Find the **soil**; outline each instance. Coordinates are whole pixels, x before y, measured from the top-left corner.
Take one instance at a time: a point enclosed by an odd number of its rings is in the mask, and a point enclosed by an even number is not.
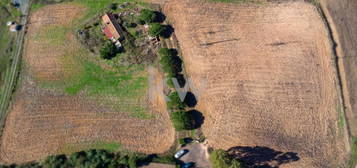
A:
[[[156,91],[150,93],[151,100],[148,96],[145,101],[149,107],[149,112],[152,117],[147,119],[134,118],[124,111],[115,110],[106,104],[100,102],[111,99],[111,97],[105,96],[89,97],[82,94],[72,96],[63,94],[54,90],[39,87],[34,79],[49,80],[55,80],[62,77],[68,72],[65,65],[59,63],[63,56],[62,48],[54,45],[48,45],[44,42],[34,40],[36,34],[45,26],[65,26],[77,17],[86,12],[83,7],[70,4],[63,4],[61,5],[53,5],[42,8],[31,15],[27,39],[25,45],[24,59],[26,64],[21,74],[21,85],[15,94],[5,126],[1,143],[0,154],[0,161],[7,164],[14,163],[21,163],[29,161],[42,159],[50,154],[65,153],[69,151],[63,151],[68,145],[79,144],[84,144],[100,142],[115,142],[121,144],[123,149],[147,153],[162,153],[168,150],[174,142],[175,138],[175,131],[172,125],[167,112],[164,100],[158,89],[148,89]],[[73,35],[67,37],[69,45],[79,47]],[[119,103],[124,108],[130,103],[138,103],[136,102],[118,102],[114,98],[112,103]],[[161,77],[155,74],[151,74],[153,80],[160,80]]]
[[[295,155],[298,159],[278,161],[273,165],[283,167],[337,167],[347,155],[346,148],[344,126],[340,119],[342,105],[339,96],[337,75],[335,66],[332,42],[329,37],[329,33],[317,9],[313,5],[303,1],[294,1],[274,3],[255,4],[251,3],[247,4],[208,3],[198,0],[171,0],[164,6],[164,11],[175,28],[175,33],[180,43],[182,51],[187,74],[193,83],[192,89],[198,100],[196,108],[204,114],[205,119],[202,127],[210,147],[228,149],[233,147],[248,146],[261,146],[271,148],[277,151],[290,152]]]
[[[350,131],[353,136],[357,136],[357,90],[353,87],[357,85],[357,47],[357,16],[356,12],[357,6],[357,1],[353,0],[342,0],[338,1],[330,0],[320,0],[322,6],[326,14],[327,19],[330,23],[333,35],[337,44],[337,52],[338,60],[344,92],[346,108],[346,112],[348,119],[348,123],[350,126]]]

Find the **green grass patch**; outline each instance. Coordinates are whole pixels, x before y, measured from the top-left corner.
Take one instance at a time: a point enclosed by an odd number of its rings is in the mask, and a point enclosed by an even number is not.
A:
[[[42,43],[46,43],[49,45],[54,46],[58,46],[65,45],[66,41],[66,36],[69,32],[69,28],[64,26],[50,26],[42,28],[41,32],[35,35],[34,40]]]
[[[106,150],[110,152],[114,152],[118,151],[121,147],[121,144],[116,142],[112,142],[96,141],[87,141],[89,142],[84,142],[71,144],[67,144],[61,147],[58,151],[58,153],[69,154],[80,151],[84,150],[93,149],[102,149]]]
[[[109,6],[112,2],[119,3],[122,1],[106,0],[99,1],[89,0],[75,0],[68,3],[76,3],[81,4],[87,7],[86,14],[81,18],[74,20],[70,26],[50,26],[41,28],[42,30],[34,37],[34,41],[38,41],[47,44],[52,47],[61,46],[68,46],[68,50],[61,57],[61,63],[64,67],[65,73],[64,77],[55,81],[43,81],[36,79],[37,84],[42,87],[48,89],[52,89],[70,95],[75,95],[82,93],[89,98],[106,105],[120,112],[124,112],[133,117],[145,119],[154,117],[147,113],[146,100],[148,85],[148,75],[144,65],[133,65],[129,66],[116,64],[115,60],[104,60],[100,59],[99,55],[94,55],[88,51],[83,46],[70,42],[67,37],[71,33],[75,34],[80,22],[89,17],[95,17],[100,11]]]
[[[353,137],[352,140],[353,145],[352,143],[351,156],[350,163],[349,163],[351,168],[355,168],[353,167],[357,166],[357,137]]]
[[[336,108],[338,109],[336,109],[338,113],[338,124],[340,135],[342,135],[344,131],[345,121],[345,117],[343,108],[339,103]]]
[[[33,12],[34,12],[47,5],[45,4],[38,3],[34,3],[31,5],[31,9],[29,9]]]

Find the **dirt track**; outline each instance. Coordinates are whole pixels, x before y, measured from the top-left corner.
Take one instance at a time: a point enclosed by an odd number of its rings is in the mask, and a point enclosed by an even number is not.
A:
[[[346,156],[344,125],[339,121],[342,105],[340,104],[337,86],[336,72],[332,47],[328,32],[319,14],[313,5],[301,1],[281,3],[266,3],[262,5],[247,4],[237,5],[230,4],[208,3],[197,0],[172,0],[166,4],[164,10],[174,25],[176,34],[181,45],[186,69],[188,74],[192,79],[196,88],[195,93],[199,98],[197,107],[205,116],[203,130],[211,147],[228,149],[237,146],[262,146],[271,148],[278,151],[296,153],[300,160],[288,164],[280,163],[282,167],[336,167]]]
[[[354,88],[357,84],[357,69],[356,71],[357,63],[357,16],[356,12],[357,6],[357,1],[353,0],[342,0],[338,1],[330,0],[320,0],[322,6],[325,12],[330,25],[337,44],[337,54],[339,58],[339,62],[343,87],[344,91],[346,106],[347,115],[350,126],[351,133],[353,136],[357,136],[357,90]]]
[[[68,145],[79,144],[91,142],[117,142],[122,144],[122,148],[140,152],[153,153],[159,153],[164,152],[169,149],[174,141],[175,132],[172,126],[167,113],[163,97],[155,92],[149,93],[154,98],[147,102],[149,106],[149,113],[154,117],[150,119],[141,119],[132,117],[124,111],[117,111],[103,103],[99,103],[98,99],[103,99],[107,101],[109,97],[89,97],[82,94],[71,96],[60,93],[53,90],[44,89],[36,85],[34,78],[42,80],[55,80],[59,77],[64,77],[67,72],[65,65],[57,63],[63,58],[64,54],[58,46],[53,45],[49,45],[47,41],[36,41],[35,36],[47,26],[65,26],[80,14],[75,11],[84,11],[83,8],[71,5],[56,5],[46,7],[32,14],[30,18],[31,25],[29,29],[24,57],[27,64],[21,75],[21,85],[17,92],[7,119],[1,143],[0,152],[0,158],[1,162],[10,163],[19,163],[28,161],[41,159],[50,154],[54,154],[60,152],[68,152],[63,149]],[[70,34],[67,38],[67,45],[72,46],[79,46]],[[124,108],[129,103],[137,103],[135,102],[119,102],[115,99],[115,103],[120,103]],[[160,77],[152,74],[154,80],[160,80]]]

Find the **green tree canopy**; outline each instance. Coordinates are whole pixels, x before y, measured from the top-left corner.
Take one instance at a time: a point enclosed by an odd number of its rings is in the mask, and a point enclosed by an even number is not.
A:
[[[110,42],[106,42],[108,43],[105,43],[103,47],[100,50],[100,54],[101,58],[106,59],[110,59],[114,57],[115,57],[118,52],[118,50],[114,44]]]
[[[162,25],[158,23],[153,23],[149,25],[149,35],[153,37],[155,37],[159,36],[163,34],[165,30],[165,26]]]
[[[237,160],[233,158],[225,151],[221,149],[218,149],[213,151],[210,156],[210,160],[212,164],[213,168],[244,168],[244,165],[240,162]]]
[[[181,130],[189,130],[193,128],[194,121],[192,116],[188,112],[180,110],[181,111],[176,111],[171,113],[171,119],[176,130],[180,131]]]
[[[147,9],[142,9],[140,12],[140,14],[139,19],[144,22],[147,23],[152,23],[156,21],[157,20],[157,16],[155,12],[151,10]]]

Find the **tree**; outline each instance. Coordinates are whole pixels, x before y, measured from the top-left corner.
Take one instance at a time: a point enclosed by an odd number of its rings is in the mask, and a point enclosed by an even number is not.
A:
[[[149,25],[149,35],[153,37],[156,37],[163,34],[165,30],[165,27],[162,25],[158,23],[153,23]]]
[[[100,50],[100,54],[101,58],[106,59],[110,59],[116,56],[116,55],[118,51],[118,50],[114,44],[110,42],[106,42],[108,43],[105,43],[103,47]]]
[[[143,9],[140,11],[140,15],[139,18],[141,22],[150,23],[152,23],[156,21],[157,20],[157,16],[155,12],[151,10],[147,9]]]
[[[170,77],[171,76],[177,76],[175,75],[182,71],[182,60],[176,55],[178,54],[176,50],[175,49],[161,48],[158,53],[159,53],[160,59],[160,63],[164,72],[168,73]]]
[[[169,101],[167,103],[169,109],[176,110],[183,110],[186,106],[187,108],[187,106],[180,98],[177,92],[173,92],[167,97],[169,97]]]
[[[213,168],[244,168],[244,165],[240,162],[237,160],[236,160],[229,155],[228,152],[225,151],[221,149],[218,149],[213,151],[210,156],[210,160],[212,164]]]
[[[171,113],[171,119],[176,130],[178,131],[185,130],[189,130],[193,128],[193,122],[194,124],[193,118],[190,114],[185,111],[179,110],[181,111],[176,111]]]

